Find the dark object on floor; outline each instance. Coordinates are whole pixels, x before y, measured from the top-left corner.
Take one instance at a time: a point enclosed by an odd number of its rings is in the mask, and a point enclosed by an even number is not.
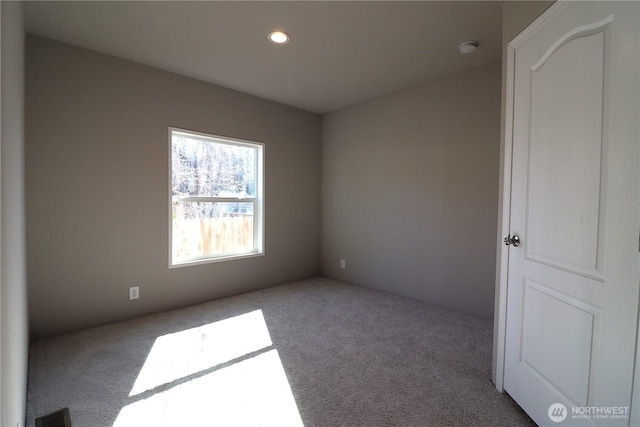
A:
[[[35,421],[35,427],[71,427],[70,417],[68,408],[64,408],[60,410],[38,418]]]

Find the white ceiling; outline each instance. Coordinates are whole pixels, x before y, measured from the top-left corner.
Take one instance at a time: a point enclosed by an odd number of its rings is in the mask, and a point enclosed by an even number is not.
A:
[[[318,113],[333,111],[451,74],[501,60],[501,5],[493,1],[406,2],[402,1],[312,2],[308,1],[210,2],[86,2],[82,1],[62,2],[24,2],[26,26],[28,32],[135,61]],[[291,34],[291,42],[282,46],[272,45],[266,35],[277,28]],[[470,39],[480,42],[477,52],[467,55],[458,54],[458,44]]]

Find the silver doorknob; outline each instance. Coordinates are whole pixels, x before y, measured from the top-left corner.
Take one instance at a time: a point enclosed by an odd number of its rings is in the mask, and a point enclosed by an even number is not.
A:
[[[507,246],[511,245],[515,247],[518,247],[520,244],[520,237],[514,234],[513,236],[508,235],[508,236],[504,238],[504,242]]]

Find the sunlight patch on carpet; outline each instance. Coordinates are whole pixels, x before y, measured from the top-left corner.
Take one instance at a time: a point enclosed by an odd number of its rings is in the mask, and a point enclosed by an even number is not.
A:
[[[270,347],[272,343],[263,314],[261,310],[256,310],[247,313],[194,328],[158,337],[155,342],[133,386],[129,396],[134,396],[172,382],[206,370],[254,352]]]
[[[293,426],[302,426],[303,424],[277,350],[271,350],[210,373],[133,403],[123,408],[114,423],[114,427],[165,426],[230,425]]]

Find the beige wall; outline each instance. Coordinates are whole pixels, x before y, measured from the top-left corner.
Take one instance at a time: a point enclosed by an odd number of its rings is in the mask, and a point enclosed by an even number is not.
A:
[[[500,165],[503,164],[504,141],[506,94],[506,55],[508,43],[521,32],[542,13],[555,2],[551,1],[506,1],[502,2],[503,10],[502,59],[501,114],[500,157]],[[497,322],[494,322],[494,342],[492,372],[492,381],[496,383],[497,351]],[[494,319],[498,318],[499,290],[499,284],[496,279],[495,296],[495,308]],[[501,174],[499,182],[499,200],[502,200],[503,177]],[[498,211],[498,225],[502,224],[502,212],[500,208]],[[501,268],[499,262],[496,265],[496,278]],[[497,235],[498,242],[500,243],[503,236]],[[499,253],[500,249],[499,247],[495,250]]]
[[[24,34],[22,4],[18,2],[1,2],[1,136],[0,149],[1,167],[0,216],[1,220],[0,267],[0,311],[1,317],[0,338],[0,426],[24,426],[26,407],[28,343],[27,297],[25,263],[25,248],[23,155],[24,143]]]
[[[489,317],[493,316],[496,219],[497,214],[500,106],[500,63],[495,63],[323,116],[322,132],[322,268],[325,275],[372,287],[400,295]],[[346,269],[339,269],[339,259],[346,259]]]
[[[535,1],[502,1],[503,13],[503,26],[502,30],[503,46],[503,58],[506,51],[506,45],[521,32],[543,12],[554,3],[554,1],[540,0]]]
[[[26,86],[26,162],[28,270],[31,330],[35,338],[57,334],[240,293],[317,275],[319,270],[320,116],[142,65],[31,35],[27,39]],[[167,130],[170,126],[265,142],[266,256],[172,269],[168,269],[168,149]],[[128,301],[128,287],[140,285],[140,300]]]

